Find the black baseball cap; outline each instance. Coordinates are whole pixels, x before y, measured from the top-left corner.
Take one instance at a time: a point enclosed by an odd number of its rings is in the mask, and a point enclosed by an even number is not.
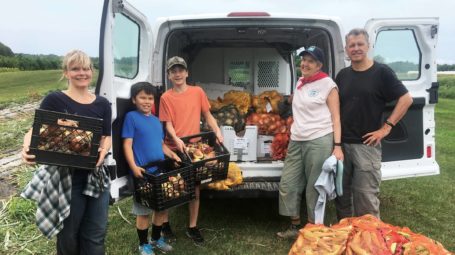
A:
[[[306,54],[308,54],[312,56],[313,58],[322,63],[324,62],[324,54],[323,52],[319,47],[315,46],[310,46],[299,54],[299,56],[303,57]]]

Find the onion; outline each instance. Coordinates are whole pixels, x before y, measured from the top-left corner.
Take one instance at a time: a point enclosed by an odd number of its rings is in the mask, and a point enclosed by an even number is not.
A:
[[[251,120],[253,123],[257,123],[259,120],[259,116],[257,114],[253,113],[251,116]]]
[[[268,129],[269,133],[274,133],[276,131],[277,127],[275,124],[271,124]]]
[[[289,126],[293,123],[293,117],[291,116],[289,117],[288,117],[286,121],[286,125]]]
[[[287,131],[287,127],[283,125],[284,126],[281,126],[278,133],[286,133]]]

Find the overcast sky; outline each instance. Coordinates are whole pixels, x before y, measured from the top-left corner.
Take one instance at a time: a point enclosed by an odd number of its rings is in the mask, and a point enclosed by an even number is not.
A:
[[[410,17],[439,17],[440,26],[439,28],[437,57],[438,63],[455,64],[455,0],[315,0],[311,1],[279,0],[188,0],[184,1],[160,0],[130,0],[129,2],[148,17],[151,24],[158,17],[175,15],[208,13],[212,12],[223,13],[234,11],[247,11],[288,12],[296,14],[313,14],[335,16],[341,18],[343,27],[345,32],[355,27],[363,27],[366,21],[371,18]],[[53,54],[62,55],[71,49],[76,48],[82,49],[92,56],[98,56],[99,36],[103,0],[1,0],[0,17],[0,41],[8,46],[16,53],[45,54]]]

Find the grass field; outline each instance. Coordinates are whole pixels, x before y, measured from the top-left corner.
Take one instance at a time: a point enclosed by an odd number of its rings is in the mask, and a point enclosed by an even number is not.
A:
[[[436,108],[436,155],[441,171],[441,175],[386,181],[381,184],[381,216],[385,222],[400,226],[407,226],[415,232],[421,233],[442,243],[448,250],[455,251],[454,232],[455,224],[455,117],[453,113],[455,108],[455,100],[442,98]],[[207,241],[205,247],[194,246],[184,235],[184,230],[188,217],[186,206],[171,210],[171,223],[175,230],[178,239],[173,254],[287,254],[292,242],[277,239],[274,234],[287,226],[288,222],[284,217],[278,216],[278,204],[276,199],[204,199],[201,204],[201,208],[199,224]],[[0,205],[0,254],[54,254],[55,246],[54,240],[48,240],[40,235],[34,223],[35,205],[16,196]],[[130,214],[131,206],[131,199],[126,199],[110,207],[108,236],[106,242],[108,254],[136,254],[137,238],[134,226],[128,223],[122,218],[121,213],[129,222],[134,223],[134,217]],[[33,169],[22,166],[16,177],[18,186],[22,188],[31,177]],[[30,122],[25,121],[18,124],[10,123],[11,127],[0,130],[0,138],[12,127],[17,129],[28,126]],[[334,204],[330,202],[327,211],[327,222],[335,223]]]
[[[455,75],[438,75],[438,80],[440,84],[439,92],[439,96],[444,98],[448,98],[455,99]]]
[[[61,70],[47,70],[45,71],[33,71],[13,72],[1,73],[0,76],[0,92],[0,105],[6,105],[7,103],[16,102],[18,103],[34,99],[36,100],[49,91],[57,89],[62,89],[66,87],[66,81],[59,81],[61,74]]]
[[[15,119],[3,120],[0,124],[0,159],[2,156],[2,151],[9,150],[13,150],[19,147],[22,143],[23,138],[25,134],[30,128],[32,125],[32,119],[33,113],[30,113],[27,117],[19,119]]]
[[[9,72],[0,73],[0,109],[4,108],[12,103],[21,103],[29,101],[35,101],[39,99],[50,91],[60,89],[64,89],[67,87],[66,80],[60,80],[62,74],[61,70],[45,70],[43,71],[31,71]],[[95,71],[93,81],[96,81],[97,75]]]

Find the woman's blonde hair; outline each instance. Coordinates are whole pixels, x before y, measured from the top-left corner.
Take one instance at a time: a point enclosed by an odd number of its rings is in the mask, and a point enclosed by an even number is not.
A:
[[[72,50],[65,55],[62,62],[62,67],[63,71],[68,71],[68,67],[71,65],[76,65],[81,66],[84,68],[88,68],[93,69],[92,63],[90,57],[84,52],[80,50]]]
[[[67,53],[64,57],[62,61],[62,66],[63,72],[69,71],[68,68],[71,65],[75,65],[80,66],[84,68],[89,68],[93,71],[93,65],[89,56],[84,52],[76,49],[77,50],[72,50]],[[65,79],[64,73],[62,74],[61,80]]]

